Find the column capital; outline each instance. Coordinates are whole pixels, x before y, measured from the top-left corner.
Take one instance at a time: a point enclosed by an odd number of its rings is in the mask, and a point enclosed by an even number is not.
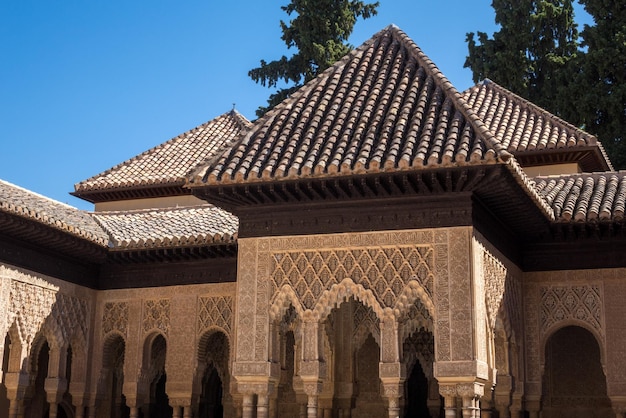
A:
[[[250,379],[238,377],[236,380],[236,387],[238,392],[243,395],[266,395],[268,396],[272,394],[276,385],[276,382],[269,378],[256,378]]]
[[[460,382],[454,383],[448,382],[439,384],[439,394],[445,398],[454,397],[458,396],[462,398],[479,398],[484,396],[484,384],[481,382]]]

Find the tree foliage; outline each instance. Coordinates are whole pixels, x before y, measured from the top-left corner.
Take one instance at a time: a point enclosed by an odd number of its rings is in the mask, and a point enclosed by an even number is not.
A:
[[[492,4],[496,15],[496,21],[502,28],[491,37],[482,32],[467,34],[469,55],[464,66],[472,69],[474,82],[488,78],[597,136],[606,148],[615,168],[626,168],[626,7],[614,0],[579,0],[594,20],[594,26],[586,25],[579,35],[574,21],[573,0],[493,0]]]
[[[260,66],[249,71],[249,76],[256,82],[271,88],[276,87],[280,81],[294,85],[279,90],[270,96],[267,107],[259,107],[256,113],[259,117],[291,94],[305,83],[333,64],[353,48],[347,42],[359,17],[366,19],[377,14],[378,3],[367,3],[357,0],[291,0],[290,4],[280,7],[290,16],[295,16],[288,24],[281,20],[282,38],[288,48],[297,48],[297,52],[290,58],[283,56],[277,60],[269,62],[261,59]]]
[[[574,18],[572,0],[493,0],[492,4],[496,14],[495,20],[501,27],[500,31],[496,32],[491,40],[485,32],[477,32],[478,43],[473,32],[467,35],[469,54],[464,65],[472,70],[475,83],[488,77],[506,88],[542,106],[550,105],[550,97],[554,97],[559,88],[559,79],[551,76],[567,66],[568,62],[576,55],[578,33]]]
[[[572,81],[567,92],[567,102],[563,103],[563,116],[570,119],[599,138],[605,147],[615,167],[621,169],[626,168],[626,7],[620,2],[609,0],[585,0],[581,2],[594,21],[594,26],[585,25],[581,35],[582,40],[581,44],[582,50],[570,71]]]

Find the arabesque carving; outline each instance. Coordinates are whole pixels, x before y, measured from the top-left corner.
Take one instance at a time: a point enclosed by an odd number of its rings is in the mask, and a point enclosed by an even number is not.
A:
[[[129,313],[129,307],[127,302],[105,302],[102,322],[102,329],[103,335],[106,335],[113,331],[117,331],[124,336],[127,336]]]
[[[494,329],[498,310],[504,295],[505,285],[507,274],[507,270],[503,263],[483,248],[482,260],[483,266],[483,272],[485,283],[485,300],[488,318],[491,329]]]
[[[543,335],[554,325],[559,322],[567,320],[575,320],[583,322],[587,324],[601,335],[604,336],[602,321],[602,289],[600,285],[580,285],[576,286],[553,286],[541,287],[541,335]]]
[[[167,337],[170,327],[170,299],[158,299],[156,300],[146,300],[144,303],[144,307],[143,328],[144,332],[148,332],[151,330],[157,329],[163,332]]]

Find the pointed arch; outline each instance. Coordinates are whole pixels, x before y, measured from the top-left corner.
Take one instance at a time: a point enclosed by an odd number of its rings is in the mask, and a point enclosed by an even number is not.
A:
[[[230,387],[231,345],[226,331],[214,325],[202,333],[198,341],[197,352],[197,365],[194,378],[194,393],[198,394],[196,407],[200,416],[222,416],[225,410],[232,414],[232,398],[230,394]]]
[[[280,321],[290,306],[293,306],[297,313],[298,317],[302,318],[304,314],[304,307],[293,289],[290,285],[284,284],[276,294],[269,310],[270,318],[270,322]]]
[[[350,278],[346,278],[339,283],[332,286],[329,290],[325,290],[314,307],[313,315],[316,320],[320,321],[328,316],[333,308],[338,306],[345,301],[352,297],[356,300],[361,302],[364,306],[369,307],[374,311],[378,319],[382,321],[384,317],[384,313],[383,309],[371,290],[364,288],[361,284],[357,284]]]
[[[394,311],[397,318],[401,318],[406,315],[408,310],[418,301],[422,303],[427,310],[434,322],[436,311],[433,302],[428,292],[415,275],[412,279],[408,281],[398,297],[394,306]]]

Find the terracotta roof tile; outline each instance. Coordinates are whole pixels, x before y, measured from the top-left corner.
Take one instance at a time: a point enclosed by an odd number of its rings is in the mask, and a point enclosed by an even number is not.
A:
[[[626,203],[626,172],[619,172],[596,173],[572,175],[539,177],[535,179],[537,191],[554,210],[556,220],[560,222],[585,222],[606,221],[623,222]]]
[[[7,182],[0,180],[0,212],[18,216],[40,223],[105,247],[109,240],[106,233],[90,215],[89,213],[22,188]]]
[[[233,110],[180,135],[108,170],[75,185],[75,194],[79,196],[85,192],[137,186],[162,185],[174,183],[183,183],[187,173],[198,164],[215,155],[219,150],[228,145],[243,131],[247,130],[250,126],[250,122],[237,112]]]
[[[190,178],[191,186],[238,182],[253,182],[292,179],[310,176],[328,176],[358,174],[392,170],[419,169],[441,166],[491,163],[506,160],[510,157],[430,59],[397,27],[389,26],[303,87],[255,123],[250,131],[219,157],[195,170]]]
[[[92,215],[110,235],[115,249],[195,246],[220,243],[228,243],[236,241],[238,226],[238,219],[233,215],[208,203],[207,205],[173,208],[110,212],[97,212]]]
[[[592,135],[559,118],[545,110],[489,80],[485,81],[465,91],[463,95],[468,104],[477,114],[505,149],[517,156],[523,153],[548,150],[565,150],[580,147],[597,147],[605,160],[604,164],[609,171],[613,170],[606,154],[600,142]]]

